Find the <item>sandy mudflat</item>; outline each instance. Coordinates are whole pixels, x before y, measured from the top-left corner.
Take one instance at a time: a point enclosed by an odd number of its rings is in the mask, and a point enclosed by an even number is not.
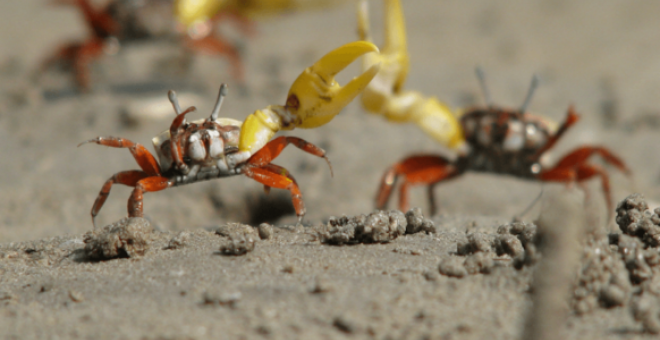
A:
[[[370,214],[382,170],[410,153],[443,151],[414,126],[392,124],[366,113],[355,102],[323,128],[288,132],[325,148],[334,166],[332,179],[324,161],[290,148],[276,161],[297,176],[308,212],[304,227],[296,227],[288,193],[276,190],[266,197],[259,183],[240,177],[206,182],[146,195],[145,214],[155,230],[147,235],[145,255],[118,250],[122,258],[98,261],[85,252],[84,234],[93,230],[88,212],[102,184],[112,173],[137,167],[128,151],[76,144],[99,135],[122,136],[151,147],[151,137],[170,126],[171,111],[157,118],[127,119],[150,101],[167,106],[167,89],[179,92],[183,106],[196,105],[198,118],[209,114],[220,82],[228,82],[231,90],[220,115],[239,119],[268,104],[283,104],[288,87],[302,69],[330,50],[356,38],[356,17],[353,5],[264,19],[254,37],[241,40],[247,79],[243,89],[232,83],[226,60],[195,56],[188,70],[180,68],[181,47],[166,39],[126,45],[117,56],[103,58],[92,67],[93,90],[85,95],[76,94],[66,74],[50,69],[36,85],[29,77],[40,61],[60,43],[86,35],[78,13],[68,8],[45,6],[43,0],[2,1],[0,14],[0,179],[0,338],[235,339],[331,339],[340,338],[415,339],[510,339],[520,337],[538,291],[532,283],[544,259],[516,268],[511,254],[487,255],[494,261],[486,271],[459,278],[441,274],[438,268],[472,258],[473,264],[487,263],[474,252],[459,254],[460,245],[482,236],[489,242],[506,238],[497,230],[526,208],[545,186],[544,198],[522,220],[530,224],[557,202],[571,202],[579,208],[570,221],[592,231],[578,243],[581,268],[597,268],[588,276],[600,283],[600,273],[630,271],[628,284],[607,277],[609,286],[621,287],[622,305],[604,309],[602,301],[617,301],[618,291],[595,303],[589,289],[579,291],[587,302],[578,305],[572,292],[567,303],[568,318],[556,334],[565,339],[620,339],[653,338],[630,312],[640,296],[658,307],[660,267],[652,263],[658,247],[649,246],[643,257],[650,275],[641,279],[643,264],[634,264],[616,253],[642,241],[607,241],[607,232],[620,232],[613,219],[608,224],[598,181],[588,182],[589,202],[584,209],[582,190],[484,174],[469,174],[435,188],[441,212],[431,217],[437,232],[402,235],[386,244],[331,245],[323,241],[330,216]],[[533,73],[542,80],[529,109],[560,122],[571,103],[583,118],[552,151],[555,160],[579,144],[602,144],[621,156],[633,172],[632,180],[610,168],[613,198],[617,203],[633,192],[641,192],[652,207],[660,198],[660,159],[658,151],[660,120],[660,47],[658,40],[660,4],[589,1],[511,1],[507,3],[421,0],[404,2],[412,66],[406,86],[458,107],[483,103],[473,68],[479,64],[486,71],[492,99],[501,106],[516,107],[522,102]],[[115,187],[97,221],[100,227],[120,220],[126,213],[127,187]],[[373,33],[380,39],[382,5],[371,0]],[[411,190],[412,204],[428,212],[425,189]],[[271,237],[263,240],[253,229],[266,220],[274,225]],[[226,257],[220,249],[230,247],[254,249],[243,255]],[[344,82],[359,71],[353,65],[338,78]],[[222,28],[235,39],[242,37],[231,26]],[[237,236],[215,232],[237,227]]]

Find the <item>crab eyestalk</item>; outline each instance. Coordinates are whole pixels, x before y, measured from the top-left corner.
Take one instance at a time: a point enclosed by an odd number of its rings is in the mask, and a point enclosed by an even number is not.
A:
[[[538,76],[535,73],[532,78],[528,92],[522,105],[519,111],[522,116],[526,111],[528,107],[534,92],[538,86],[539,80]]]
[[[474,70],[478,79],[481,90],[487,107],[492,107],[492,103],[490,95],[490,92],[486,83],[486,78],[484,70],[479,66]]]
[[[175,111],[175,115],[178,116],[182,111],[175,91],[173,90],[169,90],[168,93],[168,98],[172,105]]]
[[[221,107],[225,97],[228,95],[228,86],[224,83],[222,83],[220,87],[217,99],[215,105],[211,114],[210,119],[211,121],[215,121],[218,118]]]

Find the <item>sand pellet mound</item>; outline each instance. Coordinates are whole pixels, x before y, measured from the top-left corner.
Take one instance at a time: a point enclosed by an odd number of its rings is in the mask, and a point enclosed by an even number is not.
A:
[[[660,246],[660,208],[656,208],[653,213],[651,212],[644,198],[641,194],[636,193],[629,196],[620,202],[616,209],[617,216],[616,221],[622,232],[628,235],[637,237],[644,242],[646,246],[652,247],[656,247]]]
[[[260,239],[262,233],[260,230],[248,225],[236,223],[231,223],[222,226],[217,229],[215,233],[227,239],[220,248],[220,252],[222,255],[233,256],[237,256],[244,255],[254,250],[256,241]]]
[[[572,306],[574,310],[579,314],[584,314],[594,309],[599,306],[608,308],[625,305],[630,299],[632,292],[632,286],[629,277],[629,273],[616,248],[609,245],[605,239],[588,245],[584,251],[578,278],[574,289]]]
[[[618,307],[629,307],[635,319],[641,322],[645,331],[656,334],[660,332],[660,308],[658,304],[660,300],[660,252],[659,241],[660,224],[659,209],[652,213],[642,195],[633,193],[618,204],[616,221],[623,234],[613,233],[604,238],[590,240],[585,248],[578,277],[573,294],[573,308],[579,315],[593,310],[597,307],[609,308]]]
[[[224,244],[220,248],[220,254],[228,256],[237,256],[244,255],[254,250],[255,246],[255,242],[254,238],[250,237],[241,237],[239,238],[230,240],[230,241]]]
[[[86,233],[82,239],[85,244],[84,253],[87,258],[93,260],[102,260],[123,257],[129,257],[142,256],[148,249],[152,234],[154,229],[149,221],[140,217],[125,218],[117,222],[91,232]]]
[[[514,222],[499,226],[496,234],[489,234],[477,232],[468,234],[466,240],[457,242],[456,254],[460,256],[448,258],[442,261],[438,268],[440,273],[447,276],[462,277],[468,274],[489,273],[494,266],[505,266],[512,265],[519,269],[526,265],[533,265],[541,257],[538,251],[537,226],[530,223]]]
[[[406,234],[413,234],[423,232],[428,234],[437,232],[433,222],[429,219],[423,216],[421,208],[416,207],[409,210],[405,215],[407,224],[406,229]]]
[[[375,243],[386,243],[391,241],[404,234],[407,226],[405,215],[401,212],[397,210],[391,210],[389,211],[376,211],[367,215],[358,215],[350,218],[345,216],[338,219],[333,217],[330,218],[328,223],[331,228],[327,234],[322,235],[325,242],[329,244]]]

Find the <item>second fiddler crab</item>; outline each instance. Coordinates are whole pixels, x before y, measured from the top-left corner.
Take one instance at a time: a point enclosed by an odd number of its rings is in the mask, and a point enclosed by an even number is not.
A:
[[[244,122],[227,118],[219,118],[220,109],[227,92],[227,86],[222,84],[212,114],[206,119],[187,122],[186,115],[196,110],[193,106],[182,111],[174,91],[169,91],[168,97],[174,108],[176,116],[168,129],[152,139],[159,161],[142,145],[124,138],[110,137],[98,137],[84,142],[79,145],[91,143],[118,148],[128,148],[141,169],[118,172],[105,182],[91,210],[93,224],[114,184],[123,184],[134,188],[128,202],[128,217],[143,217],[143,193],[160,191],[172,187],[212,179],[242,174],[264,185],[266,192],[273,188],[285,189],[291,192],[293,204],[300,224],[305,214],[305,209],[301,192],[295,179],[285,168],[271,163],[287,145],[292,144],[306,152],[325,159],[333,172],[324,150],[298,137],[282,136],[272,139],[277,131],[297,128],[314,128],[325,124],[331,120],[365,88],[379,70],[378,64],[341,87],[333,78],[362,54],[379,51],[375,45],[360,40],[340,47],[327,54],[300,74],[291,86],[285,105],[271,105],[249,115]]]
[[[386,206],[397,180],[401,178],[399,198],[399,208],[405,212],[408,208],[408,189],[414,185],[427,185],[432,215],[436,209],[433,191],[436,184],[456,177],[468,171],[488,172],[547,182],[579,183],[594,177],[600,177],[610,217],[613,209],[608,175],[604,168],[587,161],[593,155],[600,155],[605,163],[612,165],[626,174],[631,174],[623,161],[608,149],[600,146],[581,146],[569,153],[553,166],[548,166],[542,162],[543,155],[580,119],[573,107],[569,107],[566,118],[556,130],[548,120],[527,112],[527,107],[538,80],[535,76],[523,105],[518,109],[505,109],[491,104],[482,71],[477,72],[487,105],[463,110],[462,114],[456,114],[434,97],[427,97],[418,92],[403,89],[409,66],[404,20],[400,0],[385,0],[385,44],[380,53],[367,54],[362,61],[365,69],[377,64],[381,65],[381,70],[362,93],[362,104],[368,112],[380,115],[392,122],[411,122],[417,124],[423,131],[443,145],[456,151],[456,159],[435,155],[413,155],[396,163],[386,170],[382,178],[376,199],[377,208],[381,209]],[[358,31],[361,39],[370,41],[367,1],[361,0],[358,9]]]

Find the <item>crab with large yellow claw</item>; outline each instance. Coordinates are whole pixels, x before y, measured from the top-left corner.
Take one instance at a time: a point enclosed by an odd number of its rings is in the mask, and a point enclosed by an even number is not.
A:
[[[357,58],[366,53],[379,51],[376,46],[368,42],[360,41],[344,45],[327,54],[301,74],[292,85],[285,105],[271,105],[248,116],[244,122],[218,117],[222,102],[227,93],[227,86],[221,86],[217,101],[209,118],[190,122],[186,122],[186,115],[194,111],[194,106],[182,111],[174,92],[170,91],[169,98],[175,110],[176,116],[168,129],[154,138],[153,142],[159,161],[142,145],[123,138],[109,137],[97,137],[80,144],[92,143],[112,147],[129,149],[141,169],[119,172],[106,181],[93,205],[91,213],[93,222],[103,205],[113,184],[123,184],[135,188],[128,202],[128,217],[143,217],[143,193],[156,192],[175,186],[235,175],[245,175],[264,185],[266,192],[272,187],[291,191],[293,204],[300,224],[305,213],[302,195],[294,178],[285,168],[271,163],[287,145],[292,144],[306,152],[327,159],[324,150],[299,138],[282,136],[271,140],[277,131],[299,128],[314,128],[323,125],[331,120],[367,86],[379,69],[379,65],[375,65],[342,87],[334,80],[334,76],[341,71]]]
[[[599,145],[583,145],[570,152],[552,166],[545,161],[544,156],[579,118],[573,107],[569,107],[566,118],[558,127],[544,118],[526,111],[538,81],[535,76],[522,107],[511,109],[497,107],[490,102],[483,72],[477,70],[487,106],[464,109],[459,118],[435,98],[427,98],[416,92],[402,90],[408,68],[404,21],[399,0],[385,0],[385,14],[386,42],[381,54],[365,55],[364,66],[382,63],[381,71],[363,92],[362,103],[368,111],[379,114],[392,121],[416,123],[428,134],[444,145],[457,150],[455,159],[433,154],[418,154],[407,157],[388,168],[382,178],[376,198],[377,208],[384,209],[398,180],[402,181],[399,191],[399,208],[403,211],[408,210],[408,190],[413,185],[426,185],[432,215],[436,209],[433,189],[437,184],[459,176],[468,171],[495,173],[544,182],[581,183],[593,178],[600,178],[608,210],[608,219],[612,216],[613,208],[608,175],[604,168],[588,161],[592,156],[599,155],[604,162],[629,175],[630,171],[622,160],[609,149]],[[358,10],[359,33],[362,39],[369,39],[367,4],[364,0]]]

